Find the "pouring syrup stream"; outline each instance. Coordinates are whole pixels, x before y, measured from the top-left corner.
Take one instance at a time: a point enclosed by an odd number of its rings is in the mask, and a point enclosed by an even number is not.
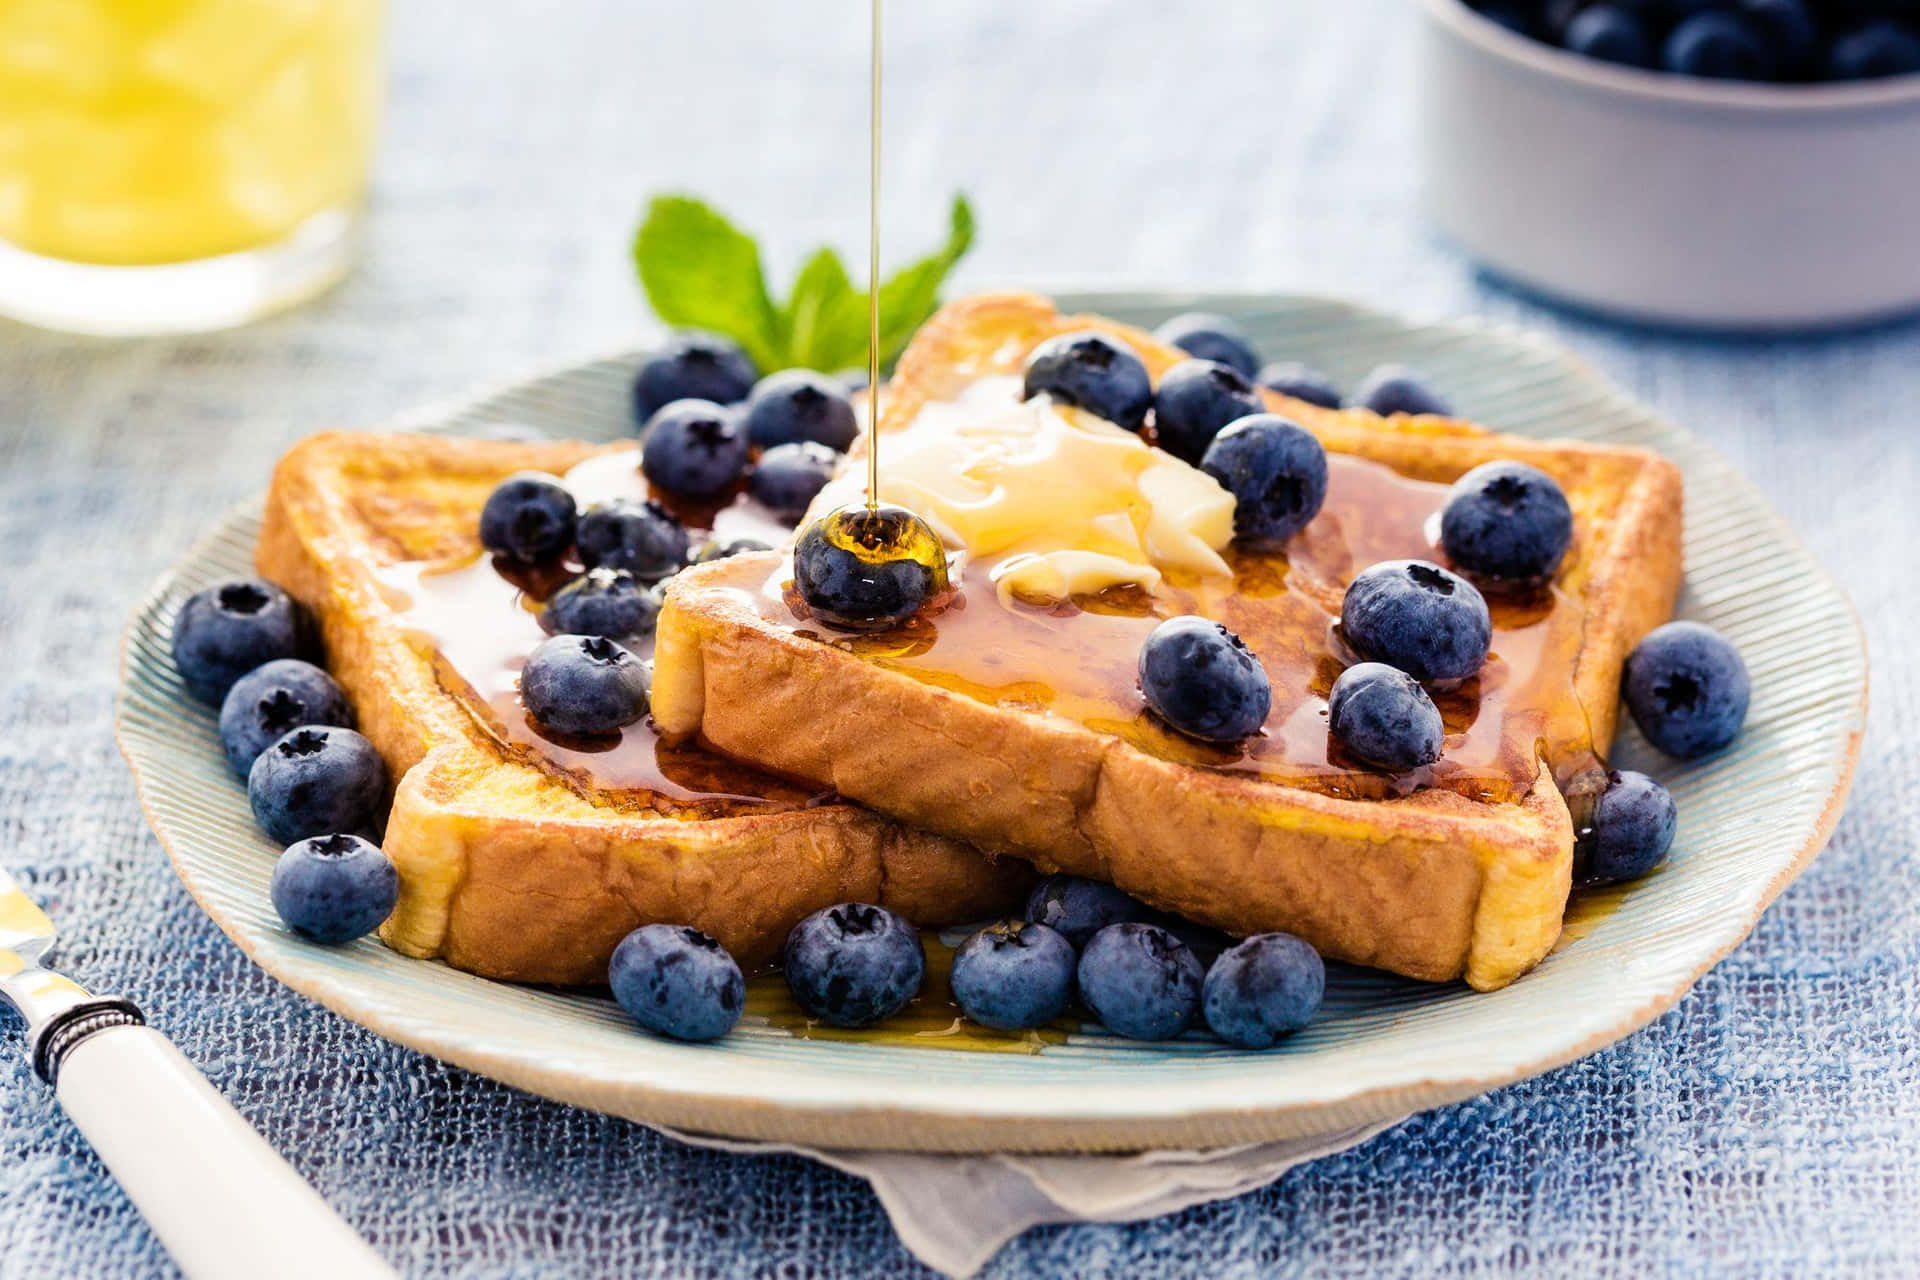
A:
[[[882,79],[881,62],[882,36],[882,0],[871,0],[870,64],[869,281],[868,297],[869,327],[868,374],[868,476],[866,502],[869,513],[878,512],[878,448],[881,388],[880,372],[880,216],[881,128]]]

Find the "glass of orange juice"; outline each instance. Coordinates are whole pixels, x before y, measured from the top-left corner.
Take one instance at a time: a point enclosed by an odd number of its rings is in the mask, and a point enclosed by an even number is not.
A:
[[[380,0],[0,0],[0,313],[54,328],[117,334],[187,331],[235,325],[313,295],[342,277],[353,255],[380,100]]]

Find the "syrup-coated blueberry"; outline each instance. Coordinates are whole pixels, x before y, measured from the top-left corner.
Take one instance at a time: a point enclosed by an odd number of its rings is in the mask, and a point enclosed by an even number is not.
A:
[[[1047,926],[1062,936],[1076,949],[1083,947],[1094,934],[1111,924],[1152,921],[1156,914],[1150,907],[1117,888],[1104,882],[1063,874],[1053,874],[1045,877],[1031,890],[1024,909],[1025,920]]]
[[[602,636],[559,634],[541,643],[527,659],[520,676],[520,696],[527,711],[541,726],[564,735],[595,735],[611,733],[641,719],[648,711],[650,682],[646,664],[621,644]]]
[[[1751,690],[1749,673],[1739,651],[1716,631],[1698,622],[1676,621],[1659,627],[1644,637],[1626,659],[1623,681],[1624,699],[1638,727],[1654,746],[1670,756],[1691,760],[1726,747],[1738,734],[1746,718]]]
[[[258,579],[234,579],[205,588],[185,600],[176,617],[171,636],[171,649],[175,664],[189,691],[202,701],[218,707],[236,680],[263,663],[282,658],[314,658],[319,655],[315,628],[305,608],[274,584]]]
[[[1920,36],[1913,28],[1892,19],[1883,18],[1865,23],[1836,37],[1829,50],[1826,69],[1830,79],[1853,80],[1920,73]]]
[[[1514,583],[1534,582],[1551,576],[1558,568],[1574,536],[1572,510],[1558,482],[1536,467],[1513,461],[1495,461],[1473,468],[1454,484],[1441,518],[1440,542],[1448,557],[1468,574]]]
[[[664,506],[653,500],[616,499],[593,504],[578,519],[576,538],[580,558],[585,567],[624,570],[642,583],[651,583],[674,574],[688,562],[689,536],[681,522]]]
[[[846,452],[858,435],[858,423],[850,395],[842,382],[807,369],[787,369],[761,380],[746,401],[745,420],[751,445],[763,449],[794,443],[815,443],[837,452]]]
[[[1325,985],[1325,968],[1320,956],[1305,941],[1286,933],[1276,932],[1250,936],[1225,952],[1209,967],[1203,986],[1202,1006],[1207,1026],[1222,1039],[1243,1049],[1266,1049],[1309,1024],[1321,1006]]]
[[[1234,322],[1220,315],[1196,312],[1179,315],[1167,321],[1154,331],[1154,338],[1184,351],[1190,356],[1225,364],[1251,380],[1260,365],[1259,356],[1246,336]]]
[[[790,524],[798,521],[833,475],[840,456],[824,445],[806,442],[780,444],[765,450],[755,465],[749,489],[752,496],[767,507],[780,519]]]
[[[1575,846],[1574,881],[1581,886],[1612,883],[1639,878],[1661,863],[1670,849],[1677,827],[1677,807],[1664,785],[1643,774],[1630,771],[1610,771],[1607,790],[1596,801],[1589,830],[1580,833]]]
[[[1089,331],[1052,337],[1033,349],[1025,367],[1022,399],[1030,399],[1043,392],[1059,403],[1074,406],[1136,433],[1143,428],[1154,396],[1147,368],[1134,351],[1105,335]]]
[[[662,407],[676,400],[697,399],[725,405],[737,403],[752,390],[758,373],[742,348],[724,337],[700,331],[686,331],[673,335],[638,367],[633,390],[633,410],[636,423],[645,423]]]
[[[1162,449],[1196,466],[1215,437],[1229,423],[1264,410],[1264,404],[1248,379],[1232,367],[1212,361],[1189,359],[1176,364],[1163,375],[1154,402],[1157,441]]]
[[[1398,414],[1451,416],[1451,405],[1429,387],[1421,374],[1403,365],[1388,364],[1377,367],[1365,378],[1353,397],[1353,404],[1383,416]]]
[[[1485,660],[1491,641],[1491,617],[1484,598],[1470,582],[1426,560],[1383,561],[1361,572],[1350,585],[1343,600],[1341,627],[1348,642],[1362,658],[1395,666],[1421,681],[1454,682],[1476,674]]]
[[[348,728],[309,725],[289,732],[259,754],[248,772],[248,796],[256,821],[275,842],[286,845],[318,835],[374,832],[381,825],[387,793],[387,774],[384,762],[367,738]]]
[[[646,422],[642,444],[642,471],[650,482],[671,494],[695,500],[717,499],[727,493],[743,476],[749,459],[749,442],[736,411],[707,400],[683,399],[667,403]]]
[[[1077,966],[1077,980],[1081,998],[1098,1020],[1114,1034],[1137,1040],[1162,1040],[1177,1036],[1192,1024],[1201,1002],[1204,971],[1195,955],[1169,931],[1151,923],[1120,923],[1101,930],[1084,947]]]
[[[1641,16],[1621,6],[1610,4],[1589,5],[1577,13],[1564,29],[1563,44],[1570,51],[1597,59],[1639,67],[1651,67],[1656,53],[1653,39]]]
[[[836,1027],[856,1028],[876,1023],[900,1011],[920,991],[925,975],[925,961],[917,929],[901,917],[878,906],[848,902],[813,913],[795,926],[785,942],[782,959],[786,980],[793,997],[808,1014]]]
[[[1229,424],[1208,446],[1200,467],[1236,497],[1234,524],[1236,538],[1253,545],[1277,545],[1303,529],[1319,511],[1327,493],[1328,473],[1325,452],[1319,440],[1301,426],[1277,415],[1256,414]]]
[[[351,941],[372,932],[391,915],[399,894],[399,878],[395,867],[381,849],[355,834],[329,834],[304,839],[290,845],[278,858],[270,880],[270,899],[285,925],[312,941],[330,945]]]
[[[1445,740],[1441,714],[1422,685],[1402,670],[1379,662],[1363,662],[1347,668],[1334,682],[1329,697],[1329,731],[1348,753],[1367,764],[1398,774],[1438,761]]]
[[[593,569],[554,593],[541,617],[542,625],[552,633],[603,637],[620,640],[652,634],[662,604],[656,595],[627,571],[605,567]]]
[[[563,553],[575,542],[576,504],[572,495],[555,477],[535,472],[523,472],[505,479],[491,492],[482,509],[479,524],[480,541],[491,552],[526,564],[546,561]]]
[[[260,753],[294,728],[313,725],[354,728],[354,715],[341,688],[327,672],[304,660],[287,658],[264,663],[235,682],[222,703],[218,727],[229,764],[243,779]]]
[[[1009,921],[993,924],[973,934],[956,950],[951,973],[952,993],[964,1013],[975,1022],[998,1030],[1025,1030],[1040,1027],[1060,1017],[1071,999],[1077,958],[1073,947],[1061,934],[1041,924],[1024,921]]]
[[[848,630],[882,630],[904,623],[946,586],[946,561],[937,538],[919,518],[900,508],[883,505],[875,512],[842,509],[810,523],[800,534],[793,553],[794,581],[800,596],[813,615],[835,627]]]
[[[1668,36],[1661,50],[1661,62],[1666,70],[1679,74],[1701,77],[1746,80],[1768,80],[1778,72],[1770,49],[1753,24],[1736,13],[1716,10],[1696,14],[1679,23]]]
[[[1259,371],[1257,380],[1260,385],[1286,396],[1326,408],[1339,409],[1343,402],[1340,391],[1330,378],[1318,369],[1297,361],[1269,363]]]
[[[609,984],[616,1001],[640,1027],[655,1034],[682,1041],[705,1042],[725,1036],[737,1023],[744,1008],[745,982],[738,964],[719,942],[701,930],[657,922],[632,931],[616,946],[609,964]]]
[[[1194,616],[1181,616],[1160,623],[1143,642],[1138,661],[1139,685],[1148,706],[1168,725],[1186,735],[1211,743],[1236,744],[1260,730],[1271,707],[1271,684],[1264,667],[1239,637],[1217,622]]]

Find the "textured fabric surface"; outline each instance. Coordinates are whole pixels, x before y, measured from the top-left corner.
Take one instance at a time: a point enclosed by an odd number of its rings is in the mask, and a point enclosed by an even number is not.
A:
[[[1486,313],[1545,331],[1737,459],[1848,587],[1864,616],[1875,661],[1875,707],[1852,805],[1830,849],[1742,947],[1669,1016],[1623,1044],[1543,1078],[1414,1121],[1255,1193],[1139,1225],[1034,1229],[1002,1253],[985,1274],[1266,1274],[1276,1270],[1910,1274],[1920,1266],[1920,976],[1920,791],[1910,785],[1920,751],[1900,727],[1920,697],[1920,597],[1897,559],[1920,538],[1920,458],[1908,419],[1920,389],[1920,326],[1801,341],[1719,342],[1626,330],[1553,312],[1492,286],[1432,235],[1418,204],[1411,97],[1414,15],[1408,0],[1214,4],[1200,22],[1146,0],[979,0],[967,5],[897,5],[890,30],[888,230],[901,255],[933,243],[951,190],[975,196],[984,234],[961,284],[1130,283],[1340,293],[1418,314]],[[139,594],[220,508],[258,489],[285,444],[318,427],[371,421],[466,386],[628,342],[646,326],[625,258],[632,217],[647,191],[682,186],[711,196],[765,235],[776,275],[822,238],[856,247],[864,215],[864,6],[404,1],[394,12],[392,101],[367,262],[341,291],[302,311],[232,335],[116,344],[0,329],[0,853],[70,933],[60,960],[95,986],[129,992],[303,1173],[408,1274],[872,1274],[913,1268],[864,1183],[794,1158],[746,1158],[686,1148],[632,1126],[528,1098],[393,1047],[285,992],[248,965],[186,898],[145,826],[109,733],[118,631]],[[0,1277],[166,1275],[158,1246],[22,1062],[15,1022],[0,1018]]]

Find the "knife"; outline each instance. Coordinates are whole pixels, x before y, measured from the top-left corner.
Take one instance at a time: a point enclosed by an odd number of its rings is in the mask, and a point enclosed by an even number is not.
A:
[[[0,997],[24,1016],[33,1066],[152,1227],[181,1270],[193,1280],[257,1280],[261,1277],[390,1277],[395,1274],[268,1145],[164,1036],[146,1026],[139,1008],[123,998],[96,995],[41,964],[57,933],[44,911],[0,868]]]

